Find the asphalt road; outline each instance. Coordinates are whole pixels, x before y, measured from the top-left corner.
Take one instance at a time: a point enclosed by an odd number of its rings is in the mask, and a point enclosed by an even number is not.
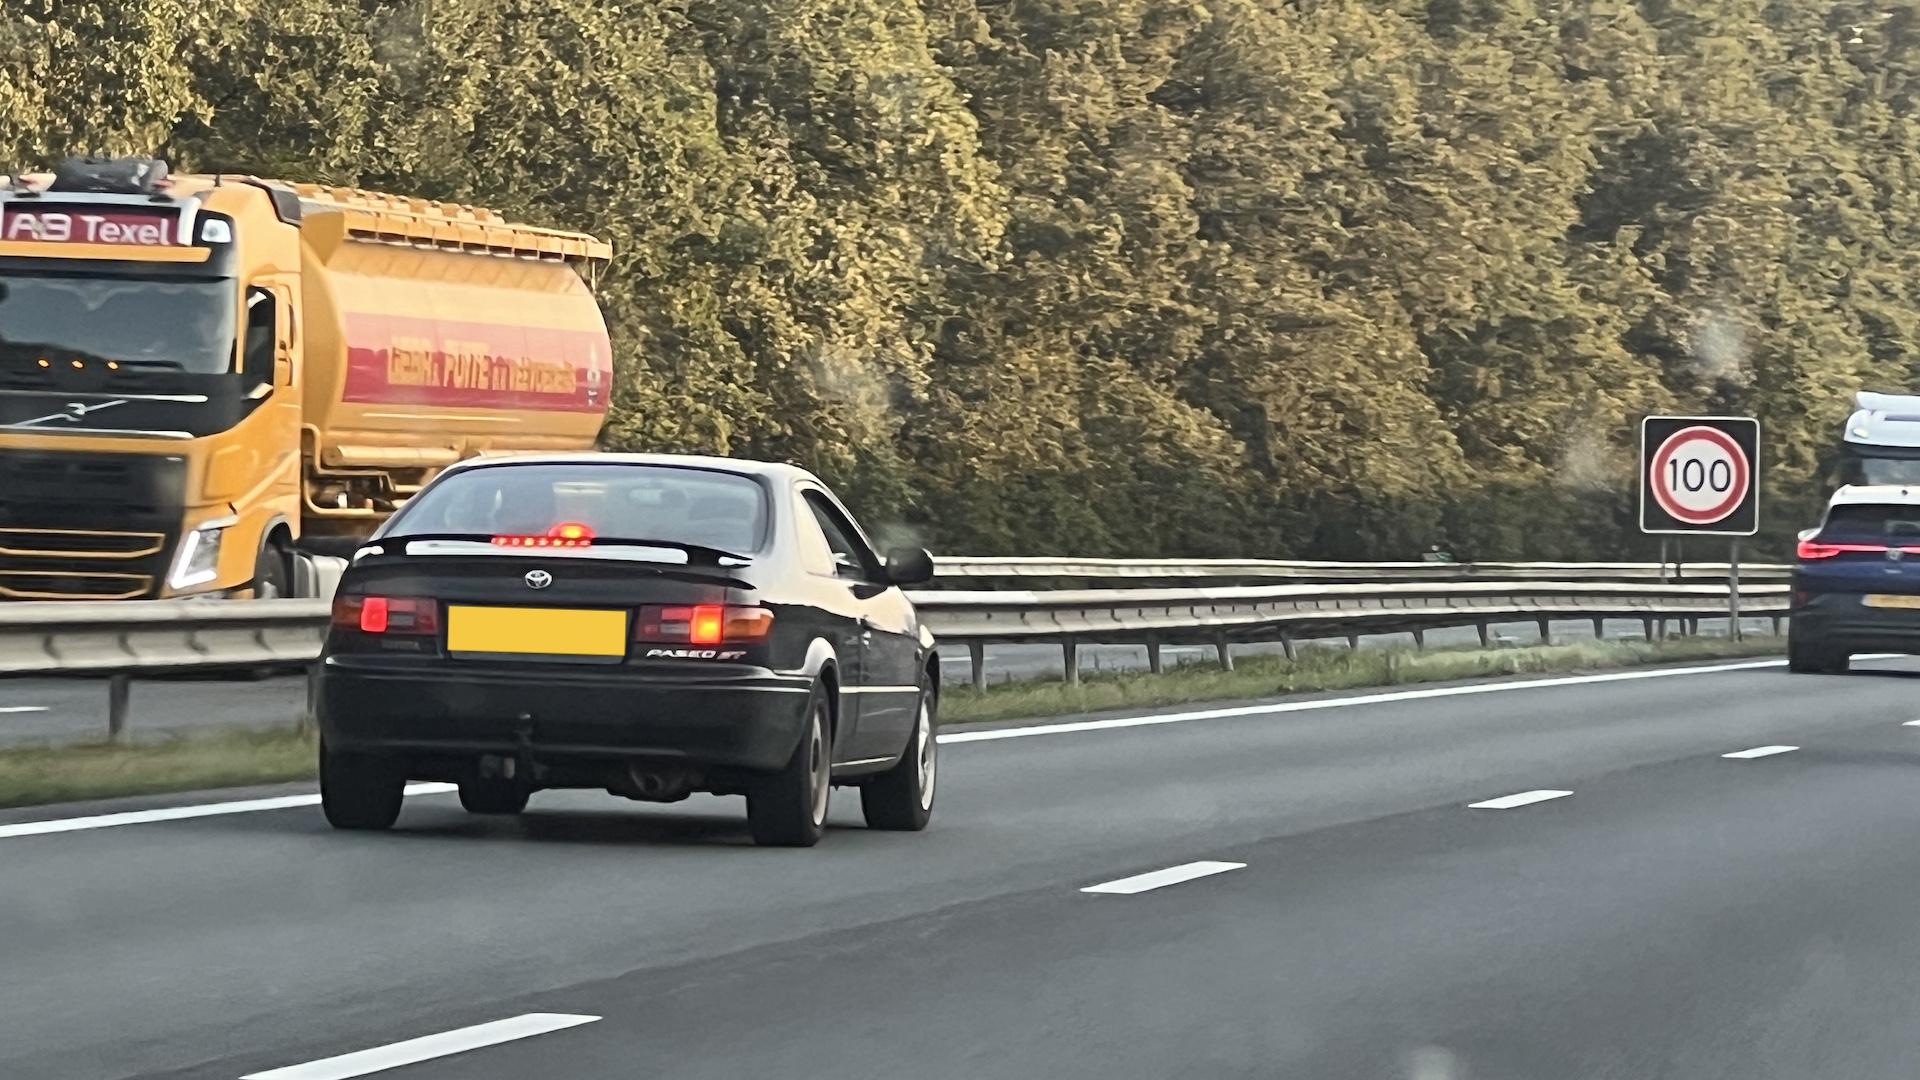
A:
[[[256,682],[203,679],[188,681],[136,680],[131,693],[131,737],[149,739],[216,728],[285,726],[297,720],[305,700],[303,679],[291,676]],[[0,746],[96,741],[105,737],[107,701],[104,679],[0,679]],[[1060,648],[1046,645],[991,645],[984,651],[989,682],[1059,676],[1063,666]],[[1129,646],[1083,646],[1078,659],[1084,672],[1144,670],[1148,665],[1145,648]],[[964,648],[946,648],[941,653],[943,676],[950,682],[964,683],[971,678],[971,661]],[[1168,664],[1215,662],[1215,649],[1202,645],[1166,646],[1163,657]],[[1429,631],[1426,642],[1432,647],[1471,646],[1479,640],[1473,628]],[[1531,644],[1539,641],[1536,624],[1499,625],[1493,630],[1504,643]],[[1553,623],[1553,641],[1592,640],[1591,622],[1580,620]],[[1616,620],[1605,626],[1609,637],[1639,637],[1638,621]],[[1409,644],[1407,634],[1363,636],[1362,647]],[[1234,645],[1236,656],[1280,652],[1278,642]],[[1725,620],[1701,620],[1702,634],[1725,634]],[[1748,632],[1767,633],[1768,619],[1745,620]],[[1345,648],[1344,638],[1325,644]]]
[[[1638,672],[1292,700],[1261,712],[1202,710],[1138,722],[948,732],[936,824],[921,836],[866,832],[849,797],[835,801],[836,829],[813,851],[759,850],[747,843],[739,800],[705,798],[663,808],[546,792],[521,820],[471,819],[445,794],[416,795],[392,835],[332,834],[310,805],[48,833],[20,823],[83,812],[52,809],[0,813],[0,1072],[10,1080],[137,1077],[318,1079],[424,1057],[385,1075],[413,1080],[816,1077],[1013,1078],[1320,1077],[1424,1080],[1910,1078],[1920,1069],[1920,922],[1920,726],[1920,665],[1901,660],[1846,677],[1797,676],[1749,663],[1675,675]]]

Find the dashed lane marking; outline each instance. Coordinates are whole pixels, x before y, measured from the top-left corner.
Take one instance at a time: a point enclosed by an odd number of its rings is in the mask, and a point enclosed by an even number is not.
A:
[[[1510,809],[1569,796],[1574,793],[1566,790],[1539,789],[1469,804],[1469,808],[1492,809]]]
[[[1197,861],[1082,888],[1082,893],[1125,895],[1132,895],[1234,870],[1244,868],[1244,863],[1209,861]]]

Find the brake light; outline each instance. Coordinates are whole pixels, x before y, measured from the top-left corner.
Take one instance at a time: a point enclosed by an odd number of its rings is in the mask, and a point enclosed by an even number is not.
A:
[[[634,636],[637,641],[653,643],[682,643],[705,646],[752,643],[765,640],[770,633],[774,617],[772,612],[760,607],[736,605],[690,605],[686,606],[649,606],[641,608],[634,625]]]
[[[1819,559],[1831,559],[1836,555],[1876,555],[1883,552],[1891,552],[1891,548],[1885,544],[1823,544],[1817,540],[1802,540],[1792,553],[1808,561]],[[1909,547],[1900,549],[1903,555],[1920,555],[1920,548]]]
[[[525,535],[505,534],[492,536],[491,542],[497,546],[521,548],[579,548],[591,546],[594,536],[592,529],[585,524],[574,522],[556,524],[543,535]]]
[[[370,634],[434,635],[439,632],[439,607],[437,601],[430,598],[344,595],[335,598],[332,621],[334,626]]]
[[[716,605],[703,605],[693,608],[689,626],[689,640],[692,644],[703,645],[718,645],[724,638],[724,607]]]

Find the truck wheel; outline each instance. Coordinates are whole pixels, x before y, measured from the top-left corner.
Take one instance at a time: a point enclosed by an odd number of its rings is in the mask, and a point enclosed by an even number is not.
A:
[[[780,771],[757,781],[747,793],[749,829],[755,843],[764,846],[812,847],[823,835],[831,787],[831,733],[828,704],[823,690],[817,683],[807,705],[807,722],[791,759]]]
[[[397,819],[404,796],[405,776],[400,764],[395,760],[367,755],[337,753],[328,749],[323,742],[318,753],[322,807],[327,820],[335,829],[377,831],[389,829]]]
[[[920,831],[928,825],[933,807],[937,777],[937,733],[934,696],[930,690],[922,689],[914,731],[900,761],[887,771],[868,781],[861,789],[862,814],[870,828],[897,831]]]
[[[290,597],[295,593],[290,584],[291,570],[287,553],[277,541],[270,541],[262,547],[258,556],[252,586],[254,599],[274,599]]]
[[[458,789],[459,799],[463,808],[470,813],[486,815],[517,815],[525,809],[530,796],[528,789],[513,781],[481,780],[460,783]]]

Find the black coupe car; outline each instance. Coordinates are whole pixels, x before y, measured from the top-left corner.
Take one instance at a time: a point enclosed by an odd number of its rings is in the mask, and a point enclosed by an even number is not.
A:
[[[836,496],[798,467],[726,459],[657,455],[575,454],[474,460],[448,469],[412,499],[357,551],[339,586],[318,679],[321,785],[325,817],[339,829],[386,829],[396,821],[408,779],[451,781],[472,813],[514,814],[543,788],[601,788],[636,800],[677,801],[696,791],[745,795],[751,836],[761,844],[809,846],[821,837],[833,787],[857,786],[869,827],[917,831],[928,823],[935,794],[937,662],[931,637],[901,588],[932,577],[931,556],[915,549],[881,560]]]

